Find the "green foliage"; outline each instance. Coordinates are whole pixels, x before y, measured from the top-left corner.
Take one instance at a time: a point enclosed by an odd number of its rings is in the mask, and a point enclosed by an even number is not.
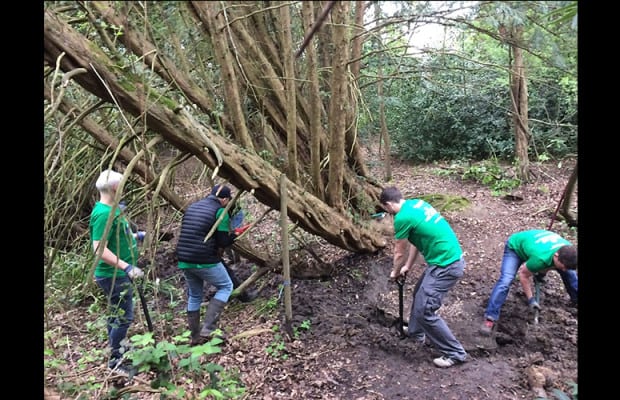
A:
[[[416,98],[395,109],[396,114],[387,118],[395,128],[393,136],[393,144],[399,155],[414,162],[427,162],[458,159],[479,160],[487,158],[493,154],[501,158],[509,158],[514,148],[509,123],[504,112],[493,104],[492,99],[499,97],[492,93],[477,92],[471,93],[463,93],[445,86],[440,94],[432,87],[421,87],[415,92]]]
[[[311,323],[310,320],[305,319],[298,327],[293,328],[294,337],[295,339],[299,339],[300,335],[300,331],[309,331],[311,327]]]
[[[417,196],[416,197],[425,201],[433,206],[437,210],[441,212],[450,211],[459,211],[464,209],[471,203],[468,199],[461,196],[456,196],[440,193],[438,194],[425,194]]]
[[[261,315],[268,316],[272,314],[277,310],[279,302],[279,296],[273,296],[273,297],[262,299],[257,299],[256,304],[256,312]],[[279,289],[280,293],[283,289],[283,284],[279,284]]]
[[[286,345],[283,337],[281,333],[279,333],[279,328],[276,324],[271,328],[275,333],[273,340],[269,343],[265,349],[266,353],[274,358],[278,358],[284,360],[288,359],[288,355],[286,352]]]
[[[139,372],[149,372],[153,378],[150,383],[151,387],[162,390],[163,395],[172,398],[186,398],[184,389],[175,385],[188,380],[192,380],[203,385],[197,398],[209,398],[228,399],[239,398],[246,392],[237,370],[226,371],[222,366],[208,361],[209,356],[220,353],[223,340],[216,336],[206,343],[196,346],[189,346],[189,330],[180,335],[173,337],[171,342],[163,340],[156,343],[152,333],[133,335],[130,339],[131,344],[125,356]],[[46,374],[62,373],[67,364],[65,347],[82,356],[73,362],[77,367],[77,371],[85,371],[96,364],[105,362],[106,355],[104,351],[90,348],[88,350],[72,349],[73,344],[54,340],[59,332],[45,331],[46,347],[44,351]],[[65,394],[74,396],[80,393],[93,393],[102,389],[102,383],[93,376],[85,381],[73,380],[65,380],[58,385],[58,389]],[[115,397],[111,391],[108,395]],[[205,380],[205,375],[210,378]]]
[[[155,343],[152,332],[141,335],[135,335],[130,338],[135,348],[127,352],[127,358],[131,360],[133,365],[140,372],[155,372],[155,377],[151,383],[153,388],[165,388],[168,393],[177,393],[178,389],[174,383],[181,376],[185,379],[193,379],[197,382],[202,382],[205,375],[209,376],[208,386],[200,392],[199,398],[210,396],[223,399],[228,398],[236,398],[244,393],[244,388],[241,384],[237,373],[228,373],[220,365],[203,361],[213,354],[220,353],[223,340],[216,335],[209,341],[201,345],[193,346],[188,345],[190,331],[186,331],[181,335],[173,338],[174,342],[163,341]]]
[[[349,271],[349,275],[354,279],[358,281],[362,281],[363,277],[363,276],[359,269],[354,269]]]
[[[208,397],[218,399],[232,399],[241,398],[245,393],[246,388],[240,385],[240,374],[237,368],[227,371],[220,366],[215,364],[208,364],[207,367],[211,381],[211,387],[200,392],[199,398],[203,399]]]
[[[47,283],[45,287],[46,307],[47,311],[51,311],[59,307],[62,309],[67,305],[71,306],[83,303],[89,296],[91,292],[85,288],[92,281],[84,278],[88,275],[91,258],[82,254],[90,253],[85,249],[82,253],[58,251],[53,268],[48,268],[49,275]]]
[[[371,54],[365,61],[366,75],[373,76],[378,64],[383,66],[384,76],[397,77],[398,80],[385,80],[383,97],[378,96],[374,85],[361,79],[364,100],[370,110],[378,110],[380,102],[384,102],[388,130],[392,139],[392,151],[402,158],[419,163],[452,160],[482,161],[492,156],[505,161],[514,159],[515,155],[510,94],[509,53],[508,46],[485,32],[497,33],[499,26],[521,26],[524,30],[524,60],[527,72],[528,88],[528,125],[531,132],[530,151],[537,157],[559,158],[577,152],[577,49],[575,32],[561,23],[576,16],[576,2],[523,2],[501,3],[493,2],[479,5],[478,14],[469,21],[480,29],[469,29],[469,25],[458,31],[454,51],[427,52],[423,57],[397,57],[388,49],[375,55],[369,51],[377,49],[377,44],[366,50]],[[379,119],[365,113],[360,119],[360,135],[368,136],[380,130]],[[554,24],[553,31],[539,27],[548,27],[549,21]]]
[[[462,179],[467,180],[471,180],[489,187],[491,188],[494,195],[500,195],[517,187],[521,184],[520,180],[514,177],[507,176],[506,172],[504,170],[497,162],[497,160],[487,160],[480,163],[472,164],[466,169],[462,175]]]
[[[274,159],[274,154],[267,150],[260,150],[258,154],[262,159],[271,164],[273,163]]]
[[[578,384],[571,381],[566,383],[571,387],[570,393],[566,393],[559,389],[554,388],[552,392],[554,399],[561,400],[578,400]],[[538,397],[534,400],[549,400],[549,398],[545,397]]]
[[[577,5],[578,1],[571,1],[569,2],[562,2],[567,4],[553,10],[546,14],[545,17],[548,21],[548,25],[555,25],[564,24],[570,21],[570,25],[572,29],[576,29],[577,25],[577,12],[578,8]]]
[[[289,355],[288,356],[287,347],[283,335],[279,332],[280,328],[275,324],[271,329],[275,333],[272,341],[267,345],[265,349],[266,353],[272,357],[279,359],[284,360],[288,359]],[[309,331],[311,328],[311,320],[305,320],[298,326],[293,326],[293,338],[296,340],[300,338],[302,331]]]

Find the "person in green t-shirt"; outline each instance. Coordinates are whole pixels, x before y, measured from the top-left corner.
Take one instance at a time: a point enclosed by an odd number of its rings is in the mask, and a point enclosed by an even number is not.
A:
[[[109,308],[109,315],[107,321],[107,330],[111,351],[108,366],[112,369],[121,374],[133,375],[134,371],[123,361],[122,357],[124,350],[121,343],[126,337],[128,329],[134,318],[133,307],[133,291],[132,280],[144,276],[143,271],[135,265],[139,255],[138,250],[137,239],[144,239],[144,232],[134,233],[131,229],[129,222],[115,201],[116,193],[124,175],[113,170],[104,170],[95,183],[100,195],[99,201],[95,203],[90,216],[89,228],[93,249],[98,258],[97,264],[94,272],[94,279],[105,295]]]
[[[520,281],[530,309],[541,310],[532,290],[532,278],[541,279],[546,272],[552,268],[556,269],[560,275],[573,305],[577,305],[578,298],[577,249],[571,242],[565,239],[558,234],[547,230],[536,229],[518,232],[511,235],[505,243],[503,256],[501,264],[500,276],[491,293],[485,313],[485,319],[480,329],[480,333],[487,336],[491,334],[500,316],[500,311],[507,297],[510,287],[518,272]]]
[[[421,343],[427,338],[433,346],[441,352],[442,356],[433,360],[436,366],[446,368],[466,361],[467,354],[460,342],[456,339],[444,320],[436,312],[441,306],[445,296],[463,275],[465,263],[457,236],[443,216],[428,203],[420,199],[404,199],[399,189],[393,186],[382,189],[380,201],[383,208],[394,217],[394,225],[395,239],[393,268],[390,274],[390,279],[396,279],[400,276],[404,276],[413,265],[419,253],[423,255],[427,266],[414,292],[408,326],[408,336]]]

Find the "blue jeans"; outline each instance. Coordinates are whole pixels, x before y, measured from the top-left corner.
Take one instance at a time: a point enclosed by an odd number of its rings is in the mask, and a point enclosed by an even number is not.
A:
[[[105,278],[96,277],[95,281],[105,294],[108,301],[109,310],[108,308],[109,315],[107,319],[107,332],[111,349],[111,357],[110,364],[114,364],[121,356],[121,342],[126,336],[128,329],[134,318],[133,307],[133,287],[129,278],[125,276],[121,277],[118,276],[114,278]]]
[[[408,329],[409,337],[420,338],[423,332],[434,347],[444,356],[461,361],[465,361],[467,354],[460,342],[456,339],[446,323],[436,312],[441,306],[444,297],[463,275],[466,261],[462,258],[444,268],[429,265],[421,277],[422,281],[420,287],[415,294],[410,314]]]
[[[501,266],[500,276],[493,289],[485,312],[485,318],[495,321],[499,319],[501,309],[507,297],[511,285],[516,275],[518,270],[525,260],[521,260],[515,251],[508,247],[508,242],[506,242],[503,256]],[[577,302],[578,282],[576,271],[572,270],[562,271],[555,269],[560,275],[571,300]]]
[[[563,271],[556,269],[556,270],[560,275],[566,290],[570,298],[573,303],[578,303],[578,278],[577,274],[575,270],[569,270]]]
[[[207,268],[188,268],[183,270],[188,287],[188,300],[187,311],[190,312],[199,310],[204,296],[204,283],[205,281],[213,285],[217,288],[214,298],[226,303],[228,300],[233,290],[233,283],[224,265],[220,262],[216,266]]]

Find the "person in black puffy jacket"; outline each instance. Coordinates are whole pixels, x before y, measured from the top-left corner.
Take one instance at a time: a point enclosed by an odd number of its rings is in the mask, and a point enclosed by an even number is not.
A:
[[[205,239],[231,199],[232,195],[230,188],[224,185],[215,185],[208,196],[189,205],[183,216],[177,248],[178,266],[183,272],[187,283],[188,291],[187,318],[191,334],[190,345],[195,345],[205,343],[217,328],[217,323],[233,290],[233,282],[221,258],[219,249],[231,246],[235,239],[245,231],[248,226],[235,229],[233,233],[229,232],[229,215],[226,213],[213,234],[205,241]],[[200,327],[200,306],[204,295],[203,290],[205,281],[215,286],[217,290],[207,307],[204,324]]]

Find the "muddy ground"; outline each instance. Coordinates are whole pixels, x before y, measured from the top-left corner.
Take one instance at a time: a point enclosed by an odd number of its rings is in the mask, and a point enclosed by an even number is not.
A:
[[[440,355],[428,344],[418,348],[409,340],[400,338],[396,324],[398,313],[398,286],[387,279],[391,265],[391,216],[369,223],[386,232],[390,245],[378,254],[368,255],[347,254],[318,240],[309,245],[328,267],[315,278],[311,274],[294,273],[291,282],[293,324],[298,338],[284,341],[274,327],[282,326],[284,311],[281,273],[269,273],[258,281],[259,298],[250,304],[232,300],[221,318],[222,327],[229,337],[247,334],[245,338],[234,338],[209,361],[237,370],[245,389],[244,399],[444,399],[451,400],[555,398],[557,392],[570,394],[578,380],[578,311],[568,306],[569,298],[557,273],[550,272],[541,294],[541,311],[537,325],[517,281],[513,284],[503,309],[496,336],[491,339],[481,337],[477,332],[489,294],[498,276],[504,242],[513,231],[548,227],[574,163],[570,160],[535,165],[536,182],[521,187],[510,197],[493,195],[488,187],[440,173],[450,168],[437,165],[422,167],[395,162],[393,167],[394,183],[408,196],[439,193],[465,197],[471,202],[464,210],[443,212],[460,238],[467,264],[463,278],[449,294],[439,312],[469,353],[469,362],[446,369],[436,368],[431,360]],[[174,260],[174,240],[162,244],[158,252],[158,276],[183,288],[184,283]],[[180,332],[186,329],[184,309],[186,298],[179,298],[175,307],[177,311],[171,321],[160,322],[155,314],[156,332]],[[406,279],[404,294],[404,316],[408,318],[412,289],[423,268],[419,262]],[[555,221],[552,228],[577,245],[577,233],[562,221]],[[248,236],[261,247],[260,233],[275,229],[265,222]],[[313,256],[295,253],[296,261],[308,269],[317,264]],[[243,279],[250,274],[251,263],[241,260],[233,267]],[[137,308],[137,319],[130,334],[145,332],[143,317]],[[159,395],[137,390],[131,398],[158,399]],[[170,298],[162,294],[155,300],[162,307],[170,307]],[[71,310],[72,319],[78,314],[86,321],[93,319],[84,310]],[[151,376],[143,373],[133,385],[148,383]],[[248,199],[249,212],[258,212],[259,204]],[[277,305],[271,315],[263,312],[269,302]],[[278,353],[272,351],[278,342],[286,345]],[[48,377],[46,386],[53,388],[54,381]],[[106,343],[101,341],[93,345],[104,348]]]

